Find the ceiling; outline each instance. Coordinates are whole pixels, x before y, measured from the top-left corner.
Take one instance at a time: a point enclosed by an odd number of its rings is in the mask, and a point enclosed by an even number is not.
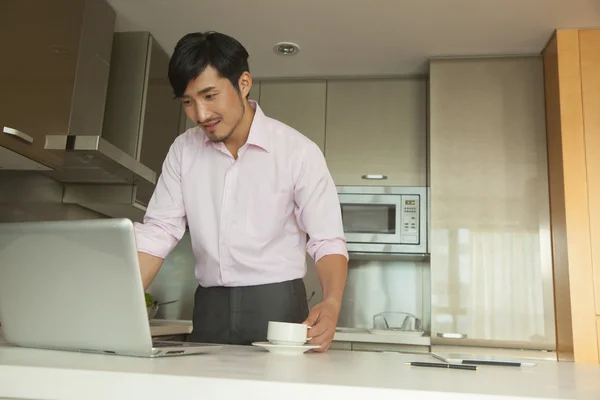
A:
[[[428,57],[441,56],[539,54],[555,28],[600,28],[600,0],[278,0],[108,0],[117,13],[116,31],[145,30],[150,31],[169,54],[180,37],[189,32],[212,30],[228,34],[239,40],[249,50],[251,74],[256,78],[410,75],[427,73]],[[300,46],[300,52],[292,57],[279,56],[272,49],[279,41],[292,41]]]

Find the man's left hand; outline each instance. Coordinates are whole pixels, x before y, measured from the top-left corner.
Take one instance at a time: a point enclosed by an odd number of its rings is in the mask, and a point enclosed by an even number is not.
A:
[[[308,317],[303,323],[311,327],[307,332],[307,336],[312,338],[308,343],[322,346],[319,348],[313,350],[317,352],[326,352],[329,348],[334,337],[340,309],[340,303],[333,299],[326,299],[316,305],[311,309]]]

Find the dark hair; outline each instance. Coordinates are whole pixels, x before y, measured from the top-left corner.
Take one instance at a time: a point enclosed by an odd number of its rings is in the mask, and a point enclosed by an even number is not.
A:
[[[197,32],[187,34],[178,41],[169,63],[168,77],[174,94],[177,98],[182,97],[190,81],[198,77],[205,69],[209,65],[216,69],[221,77],[228,79],[237,91],[239,90],[238,81],[243,72],[249,71],[248,60],[249,54],[242,44],[235,39],[222,33],[209,31],[204,33]]]

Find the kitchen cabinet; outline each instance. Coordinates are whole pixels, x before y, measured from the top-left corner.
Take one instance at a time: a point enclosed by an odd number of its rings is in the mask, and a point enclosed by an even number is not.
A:
[[[552,246],[553,250],[557,332],[557,352],[560,360],[600,364],[600,327],[595,316],[600,315],[600,161],[598,157],[600,150],[600,29],[585,30],[559,30],[555,32],[543,52],[545,72],[548,149],[550,186]]]
[[[541,57],[501,57],[473,59],[437,59],[430,62],[430,159],[431,326],[432,344],[462,345],[555,350],[555,334],[549,208],[544,99],[544,71]]]
[[[330,171],[337,185],[425,186],[427,182],[426,170],[427,112],[427,83],[425,79],[415,79],[332,80],[327,83],[326,129],[325,154]]]
[[[267,81],[260,84],[260,99],[259,103],[265,114],[286,124],[300,132],[318,145],[324,153],[325,141],[326,81]]]
[[[0,53],[4,56],[0,66],[0,85],[2,92],[0,103],[0,146],[52,169],[61,170],[64,165],[63,157],[45,149],[46,135],[65,135],[70,134],[97,135],[101,132],[109,70],[115,13],[105,1],[65,0],[48,1],[28,0],[2,0],[2,23],[0,27]],[[0,167],[17,168],[16,163],[11,167],[5,165],[0,158]]]

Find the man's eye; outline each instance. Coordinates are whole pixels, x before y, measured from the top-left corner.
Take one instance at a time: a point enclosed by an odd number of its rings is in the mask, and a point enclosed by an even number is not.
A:
[[[206,95],[205,99],[208,100],[210,100],[214,99],[215,95],[213,94],[210,94]]]

